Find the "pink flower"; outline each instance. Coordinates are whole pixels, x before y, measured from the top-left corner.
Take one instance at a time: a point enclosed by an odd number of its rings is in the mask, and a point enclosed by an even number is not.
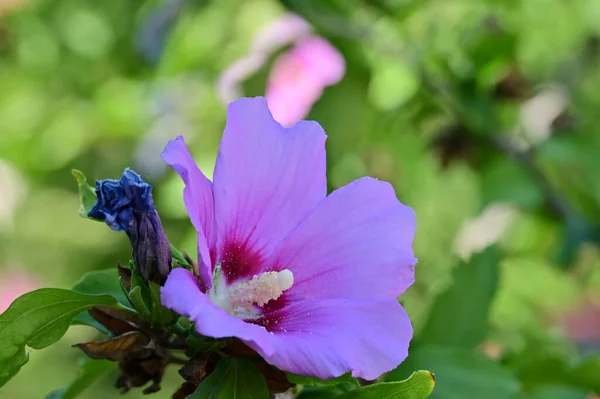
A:
[[[597,298],[596,303],[592,302],[586,303],[571,311],[566,317],[564,322],[564,326],[567,336],[571,339],[583,343],[592,343],[600,341],[600,303]]]
[[[11,271],[0,275],[0,313],[4,312],[9,307],[12,302],[20,296],[26,293],[34,290],[40,287],[38,282],[30,275],[24,272]]]
[[[162,304],[193,321],[198,334],[217,338],[237,337],[257,352],[268,362],[286,371],[328,379],[350,372],[357,377],[373,379],[394,368],[406,358],[412,334],[411,322],[397,299],[413,282],[415,258],[411,247],[416,228],[414,212],[398,200],[391,184],[371,178],[362,178],[327,195],[325,133],[316,122],[302,121],[286,129],[273,119],[264,98],[244,98],[230,104],[212,183],[199,170],[181,137],[168,143],[162,156],[180,175],[185,182],[184,201],[192,222],[198,233],[199,278],[182,267],[173,270],[161,292]]]
[[[310,25],[298,15],[291,13],[286,13],[271,24],[266,25],[255,37],[250,49],[249,55],[237,60],[222,73],[217,82],[217,89],[221,101],[227,104],[241,97],[242,96],[240,83],[263,67],[269,56],[280,48],[295,42],[301,38],[306,36],[310,33],[311,29]]]
[[[285,45],[294,44],[292,48],[277,59],[268,79],[266,91],[267,101],[275,119],[285,126],[290,126],[308,115],[312,107],[323,94],[324,89],[339,82],[345,74],[345,62],[342,54],[327,41],[310,33],[310,25],[296,14],[286,14],[265,28],[253,42],[249,55],[238,60],[223,72],[218,81],[217,86],[222,101],[228,103],[242,96],[239,83],[260,69],[267,61],[270,55]]]
[[[303,39],[290,50],[282,55],[277,59],[269,77],[266,96],[269,107],[275,119],[284,126],[290,126],[308,115],[313,105],[322,95],[325,88],[340,82],[345,72],[345,62],[341,54],[327,41],[319,37],[311,36]]]

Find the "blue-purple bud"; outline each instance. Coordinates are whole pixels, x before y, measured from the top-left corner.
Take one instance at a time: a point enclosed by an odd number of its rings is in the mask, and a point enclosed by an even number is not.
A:
[[[134,264],[137,272],[145,281],[152,281],[162,284],[171,270],[171,252],[170,245],[162,227],[161,221],[154,204],[152,194],[152,186],[144,181],[136,172],[126,168],[120,180],[107,179],[96,182],[96,188],[97,202],[88,213],[88,217],[104,221],[110,228],[116,231],[125,231],[129,238],[132,247]]]

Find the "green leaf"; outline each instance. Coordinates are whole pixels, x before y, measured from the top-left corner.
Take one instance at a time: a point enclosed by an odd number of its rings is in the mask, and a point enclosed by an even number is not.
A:
[[[484,204],[496,202],[509,202],[521,208],[529,210],[536,209],[544,204],[544,194],[539,185],[528,171],[511,159],[504,157],[498,157],[487,162],[486,166],[482,172],[482,194]]]
[[[70,385],[64,388],[58,389],[47,395],[45,399],[72,399],[78,396],[99,379],[112,368],[116,367],[117,363],[106,360],[94,360],[89,358],[85,358],[82,363],[79,375]]]
[[[142,286],[136,286],[129,292],[129,297],[133,305],[137,311],[141,314],[144,319],[148,319],[151,317],[151,313],[146,302],[143,297]]]
[[[372,78],[370,82],[368,95],[371,103],[380,110],[387,111],[403,105],[409,100],[418,92],[420,84],[418,75],[409,64],[401,60],[384,58],[375,59]]]
[[[214,372],[211,374],[201,383],[193,394],[188,396],[187,399],[268,399],[271,397],[268,391],[264,378],[257,368],[249,361],[245,359],[223,358],[217,366]]]
[[[497,399],[514,399],[520,389],[519,383],[512,373],[490,359],[475,351],[457,347],[427,346],[417,346],[412,348],[408,358],[396,369],[385,376],[386,381],[398,381],[403,379],[413,371],[429,367],[436,377],[436,390],[431,394],[430,399],[459,399],[474,398]]]
[[[586,358],[577,363],[570,371],[570,382],[577,386],[586,388],[592,390],[598,394],[600,394],[600,355],[594,355]]]
[[[297,398],[300,399],[334,399],[342,393],[337,389],[333,389],[330,387],[305,387],[301,392]]]
[[[219,349],[223,345],[223,341],[214,338],[201,336],[194,332],[186,337],[186,342],[188,346],[192,348],[197,352],[206,352]]]
[[[106,294],[112,296],[122,305],[130,309],[131,305],[123,290],[122,286],[119,280],[118,270],[115,268],[87,272],[73,288],[73,290],[84,294]],[[110,332],[101,324],[94,319],[86,310],[77,315],[72,321],[72,325],[84,325],[92,327],[105,334],[110,335]]]
[[[119,303],[127,307],[131,307],[129,301],[126,295],[123,291],[121,284],[119,280],[119,276],[117,268],[113,268],[93,271],[87,273],[77,282],[73,288],[73,290],[84,294],[106,294],[115,297]]]
[[[131,271],[131,288],[128,294],[128,297],[131,303],[138,312],[142,315],[144,319],[151,320],[152,318],[152,295],[147,283],[144,280],[137,272],[132,260],[129,263],[129,267]]]
[[[567,311],[576,304],[579,297],[581,288],[575,279],[561,271],[540,256],[519,256],[505,257],[500,265],[502,278],[502,284],[494,301],[491,317],[493,325],[500,330],[514,331],[520,329],[547,328],[547,314],[560,314]]]
[[[535,388],[530,396],[533,399],[587,399],[590,397],[589,393],[585,390],[557,384],[553,384],[549,385],[543,385]]]
[[[505,356],[504,364],[512,370],[519,379],[524,390],[529,391],[534,387],[553,383],[564,384],[568,382],[568,354],[546,341],[540,341],[529,339],[526,343],[525,349],[517,353],[511,353]]]
[[[357,380],[354,382],[342,382],[335,385],[317,385],[313,386],[307,385],[303,387],[299,396],[298,395],[298,399],[331,399],[336,398],[340,395],[353,391],[360,387]]]
[[[85,311],[80,313],[72,320],[71,325],[80,325],[92,327],[96,329],[100,332],[106,335],[111,335],[111,332],[107,328],[92,317],[88,311]]]
[[[79,170],[73,169],[71,173],[74,177],[76,179],[80,196],[80,203],[79,216],[84,218],[88,218],[88,214],[97,201],[96,193],[94,188],[87,183],[87,179],[85,175]]]
[[[87,295],[70,290],[45,288],[28,293],[16,299],[6,311],[0,317],[0,387],[12,378],[28,360],[28,356],[25,351],[26,344],[35,349],[41,349],[58,341],[66,332],[70,325],[72,320],[77,314],[94,306],[101,305],[114,306],[118,303],[112,296],[104,295]]]
[[[398,382],[380,383],[360,388],[356,390],[338,396],[334,399],[423,399],[428,397],[433,392],[435,385],[435,377],[430,371],[416,371],[408,379]]]
[[[193,267],[186,259],[182,252],[180,251],[175,247],[171,244],[171,249],[172,257],[173,261],[180,265],[182,267],[188,270],[193,272]]]
[[[164,307],[161,302],[160,295],[160,286],[152,281],[148,282],[152,302],[151,307],[151,319],[157,323],[162,325],[166,325],[174,322],[179,317],[172,311]]]
[[[286,373],[289,381],[295,384],[307,386],[329,386],[336,385],[342,383],[349,383],[355,385],[356,387],[360,386],[357,380],[348,373],[338,377],[327,380],[322,380],[318,378],[310,376],[306,376],[290,373]]]
[[[488,328],[488,313],[498,285],[498,264],[500,257],[498,250],[494,247],[490,247],[480,254],[474,255],[468,263],[461,263],[453,272],[453,284],[435,300],[432,310],[420,338],[421,342],[432,344],[449,345],[470,348],[475,347],[485,338]]]
[[[554,343],[544,340],[540,341],[529,339],[524,349],[517,353],[512,353],[504,359],[505,364],[513,370],[521,382],[524,391],[531,392],[545,387],[549,390],[564,392],[571,387],[570,394],[578,390],[593,391],[600,393],[600,355],[595,355],[574,359],[570,350]],[[556,393],[557,398],[563,393]]]

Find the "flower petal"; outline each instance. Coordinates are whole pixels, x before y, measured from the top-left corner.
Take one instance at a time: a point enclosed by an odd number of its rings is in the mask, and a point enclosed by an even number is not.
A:
[[[274,120],[264,98],[244,98],[230,104],[227,115],[227,121],[214,174],[215,217],[218,233],[217,253],[223,262],[222,269],[229,282],[242,278],[250,278],[264,269],[263,261],[242,262],[239,258],[264,259],[326,196],[325,155],[325,145],[326,136],[322,128],[315,122],[301,122],[286,130]],[[225,251],[229,248],[243,248],[254,253],[250,255],[238,254],[231,256]]]
[[[311,375],[323,379],[328,379],[352,372],[352,376],[372,380],[396,367],[407,357],[409,344],[413,333],[410,321],[404,309],[395,299],[383,300],[360,300],[328,299],[296,302],[272,314],[268,318],[272,324],[268,327],[273,333],[273,350],[271,354],[261,352],[260,348],[254,348],[270,363],[286,371],[304,375]]]
[[[263,327],[245,322],[228,314],[224,311],[210,302],[208,296],[203,293],[195,276],[187,270],[182,268],[176,268],[170,274],[164,286],[161,290],[161,300],[163,305],[181,315],[189,317],[195,324],[196,331],[202,335],[217,338],[238,337],[251,346],[260,349],[260,353],[268,355],[272,354],[271,334]]]
[[[265,317],[257,322],[263,325],[247,323],[228,314],[211,303],[208,297],[202,292],[195,276],[184,268],[173,269],[161,291],[162,304],[181,315],[188,316],[195,324],[196,331],[203,335],[217,338],[238,337],[255,350],[268,362],[286,371],[326,379],[352,372],[353,376],[372,380],[394,368],[406,358],[413,330],[406,313],[395,299],[383,300],[357,300],[335,299],[304,301],[294,303]]]
[[[174,140],[169,141],[161,155],[166,162],[180,175],[185,184],[184,195],[184,202],[191,220],[198,233],[199,273],[205,288],[209,288],[211,284],[211,264],[210,249],[215,239],[214,230],[214,205],[212,183],[203,174],[195,163],[184,141],[183,137],[179,136]]]
[[[416,229],[415,212],[400,202],[396,197],[393,187],[388,183],[371,178],[361,178],[333,192],[312,212],[298,228],[284,240],[273,257],[275,270],[288,269],[294,273],[294,285],[284,296],[289,300],[324,298],[395,298],[403,293],[414,281],[414,267],[416,260],[411,247]]]

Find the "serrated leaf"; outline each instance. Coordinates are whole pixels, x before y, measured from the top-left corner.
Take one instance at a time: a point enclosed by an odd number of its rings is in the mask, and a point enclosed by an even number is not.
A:
[[[186,397],[186,399],[269,399],[270,397],[264,378],[257,368],[250,361],[245,359],[223,358],[219,363],[214,371],[201,383],[193,394]]]
[[[81,366],[80,372],[77,378],[67,387],[55,390],[46,396],[45,399],[73,399],[77,397],[89,387],[93,384],[112,368],[116,367],[117,363],[106,360],[96,360],[85,358]]]
[[[87,179],[85,175],[79,170],[73,169],[71,172],[77,182],[80,198],[80,203],[79,216],[84,218],[88,218],[88,214],[97,201],[96,193],[94,188],[87,183]]]
[[[58,341],[66,332],[70,325],[72,320],[77,314],[94,306],[101,305],[114,306],[118,303],[112,296],[104,295],[88,295],[69,290],[44,288],[28,293],[16,299],[6,311],[0,317],[0,387],[12,378],[28,360],[25,350],[26,345],[36,349],[41,349]]]
[[[437,297],[435,301],[427,322],[420,337],[421,341],[428,344],[450,345],[471,348],[479,344],[485,337],[488,327],[488,318],[489,310],[496,292],[498,283],[498,264],[500,257],[498,250],[494,247],[490,247],[480,254],[474,255],[468,263],[462,263],[453,270],[453,283],[448,290]]]
[[[380,383],[360,388],[355,390],[338,396],[334,399],[423,399],[428,397],[433,392],[435,385],[435,377],[430,371],[416,371],[409,378],[403,381],[397,382]]]

